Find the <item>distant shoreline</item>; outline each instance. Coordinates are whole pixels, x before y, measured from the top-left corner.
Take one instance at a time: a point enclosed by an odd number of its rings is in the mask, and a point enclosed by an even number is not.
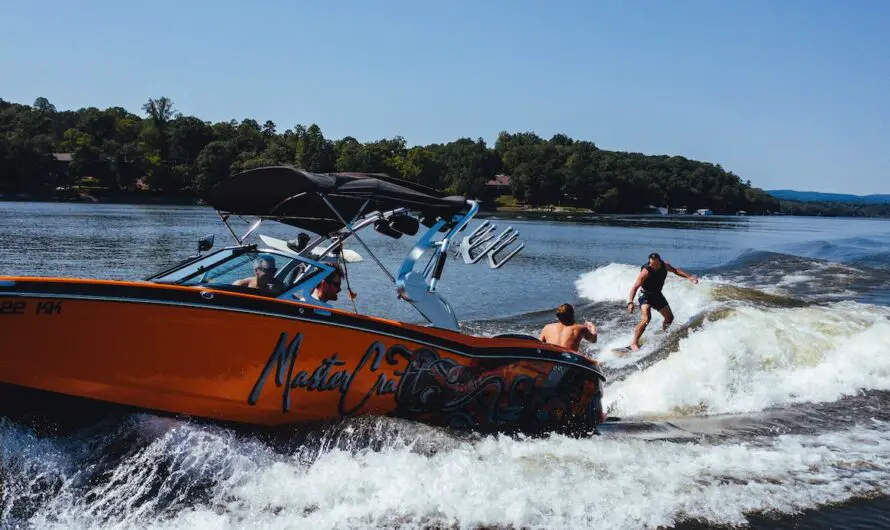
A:
[[[202,199],[192,196],[180,196],[161,194],[153,194],[149,192],[133,192],[106,195],[82,193],[66,197],[38,194],[0,194],[0,201],[13,202],[85,203],[106,204],[140,204],[209,206]],[[480,214],[524,215],[561,217],[584,216],[649,216],[658,217],[693,216],[693,214],[681,215],[669,215],[665,216],[643,212],[613,213],[598,213],[590,209],[558,206],[546,207],[499,206],[495,208],[487,207],[480,208]]]
[[[500,206],[496,208],[482,208],[478,217],[503,216],[513,218],[524,216],[536,219],[546,218],[557,219],[607,218],[626,217],[634,217],[660,219],[690,218],[703,221],[711,217],[725,218],[730,217],[818,217],[886,219],[882,216],[809,215],[802,215],[778,213],[772,214],[748,214],[740,216],[728,214],[701,215],[695,214],[671,214],[663,215],[649,212],[601,213],[588,209],[569,207],[534,207]],[[99,204],[143,205],[198,206],[211,207],[199,198],[189,195],[154,194],[150,192],[141,191],[130,193],[105,195],[81,193],[67,197],[39,194],[0,194],[0,202],[33,202]]]
[[[133,193],[118,193],[109,195],[99,194],[79,193],[62,197],[55,195],[18,193],[14,194],[0,194],[0,201],[9,202],[42,202],[65,203],[91,203],[114,204],[131,204],[188,205],[199,206],[204,205],[203,201],[197,197],[185,195],[154,194],[150,192],[135,192]]]

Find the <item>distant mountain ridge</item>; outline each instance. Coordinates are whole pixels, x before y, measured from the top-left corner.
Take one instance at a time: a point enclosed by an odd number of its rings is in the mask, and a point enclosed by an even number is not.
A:
[[[866,204],[886,204],[890,203],[890,194],[855,195],[849,194],[826,193],[807,191],[785,190],[767,190],[768,194],[778,199],[805,202],[832,202]]]

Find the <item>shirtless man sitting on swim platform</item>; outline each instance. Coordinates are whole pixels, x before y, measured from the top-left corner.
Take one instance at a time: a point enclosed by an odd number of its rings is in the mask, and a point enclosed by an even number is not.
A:
[[[597,340],[597,333],[596,326],[588,321],[583,324],[576,324],[573,305],[565,303],[559,306],[556,312],[558,322],[549,324],[544,327],[539,338],[542,342],[559,345],[572,350],[578,352],[582,338],[595,343]]]

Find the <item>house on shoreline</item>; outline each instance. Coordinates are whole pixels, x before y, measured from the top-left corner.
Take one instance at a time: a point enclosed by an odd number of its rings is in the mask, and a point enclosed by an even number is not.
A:
[[[72,153],[66,153],[58,152],[52,154],[54,160],[53,165],[53,172],[56,174],[59,181],[67,182],[69,174],[69,170],[72,159]]]
[[[494,178],[486,182],[484,187],[482,201],[491,203],[495,202],[497,198],[511,193],[510,182],[510,175],[496,174]]]

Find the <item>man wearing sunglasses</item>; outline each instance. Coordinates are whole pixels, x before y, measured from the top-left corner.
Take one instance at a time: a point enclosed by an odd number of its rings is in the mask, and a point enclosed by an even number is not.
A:
[[[314,288],[311,294],[312,298],[323,303],[338,300],[338,295],[341,290],[342,274],[340,268],[336,267],[331,273]]]
[[[277,293],[284,287],[283,283],[275,277],[277,270],[276,264],[274,258],[267,254],[260,254],[254,262],[254,268],[255,276],[246,278],[233,282],[233,285],[253,288],[265,293]]]

